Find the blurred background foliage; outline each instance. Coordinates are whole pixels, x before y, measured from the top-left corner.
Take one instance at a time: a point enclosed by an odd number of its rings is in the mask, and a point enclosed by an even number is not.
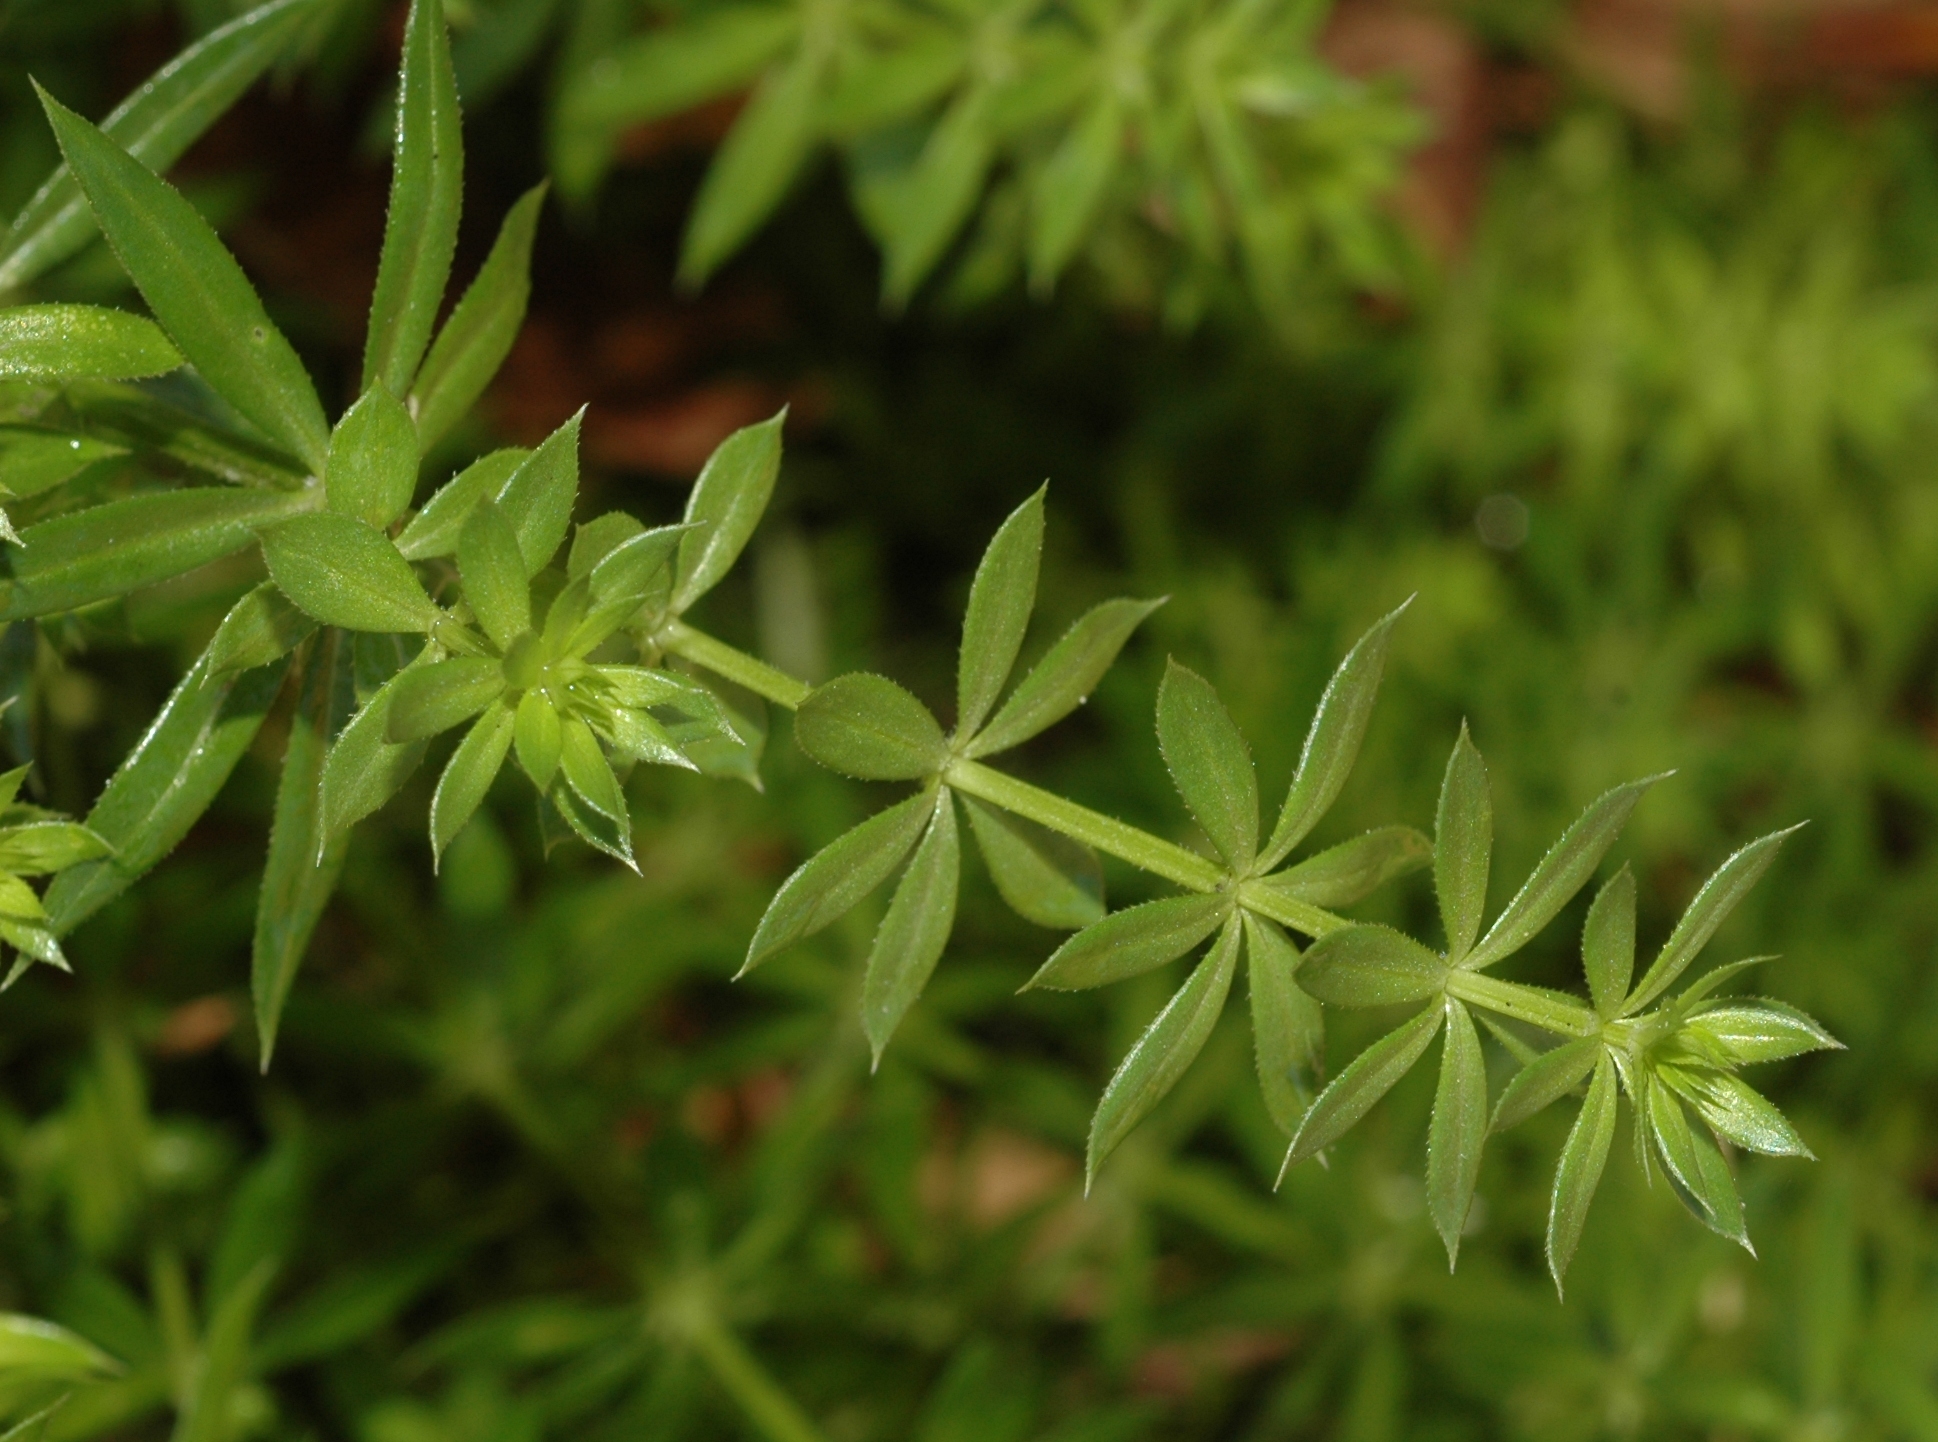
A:
[[[869,802],[775,738],[763,793],[665,774],[634,777],[641,879],[564,849],[547,861],[511,788],[430,876],[409,797],[360,834],[264,1078],[247,1028],[246,954],[278,727],[175,859],[72,939],[73,979],[40,972],[4,999],[0,1304],[68,1325],[123,1364],[50,1418],[46,1437],[515,1442],[555,1437],[1104,1442],[1108,1439],[1938,1438],[1938,989],[1938,111],[1938,30],[1921,7],[1708,6],[1696,0],[980,5],[645,6],[625,0],[478,0],[453,15],[468,113],[469,217],[492,217],[548,166],[567,202],[541,231],[532,319],[485,412],[449,458],[542,436],[586,399],[590,503],[671,520],[696,466],[725,431],[793,402],[787,467],[754,564],[711,603],[715,628],[810,678],[865,665],[944,695],[961,597],[983,539],[1045,474],[1053,479],[1042,635],[1114,592],[1172,596],[1084,714],[1026,764],[1068,794],[1161,830],[1174,813],[1150,723],[1167,652],[1214,679],[1280,786],[1329,668],[1363,626],[1413,592],[1363,762],[1320,842],[1384,821],[1429,822],[1441,759],[1463,716],[1494,763],[1500,874],[1517,876],[1591,795],[1669,766],[1623,843],[1658,937],[1706,871],[1751,834],[1811,820],[1724,936],[1736,953],[1779,952],[1759,985],[1819,1016],[1851,1049],[1764,1079],[1823,1161],[1740,1166],[1760,1261],[1702,1232],[1618,1157],[1560,1305],[1539,1262],[1547,1170],[1566,1120],[1550,1114],[1492,1149],[1459,1276],[1445,1275],[1416,1179],[1429,1091],[1416,1077],[1318,1167],[1269,1190],[1283,1142],[1256,1101],[1242,1027],[1228,1018],[1187,1080],[1081,1200],[1078,1161],[1092,1097],[1174,977],[1084,995],[1014,994],[1047,947],[973,878],[952,952],[872,1079],[851,1003],[873,913],[726,985],[771,886]],[[350,387],[383,206],[382,142],[401,6],[341,0],[180,169],[318,372]],[[82,811],[239,584],[225,573],[2,639],[9,741],[57,806]],[[228,9],[224,0],[0,0],[0,210],[17,210],[55,157],[25,76],[93,116]],[[119,274],[97,246],[37,288],[39,298],[116,298]],[[1567,985],[1580,904],[1530,952],[1531,979]],[[1424,923],[1431,900],[1420,880],[1383,904]],[[711,70],[693,57],[739,25],[743,45]],[[1375,1033],[1336,1013],[1335,1059]]]

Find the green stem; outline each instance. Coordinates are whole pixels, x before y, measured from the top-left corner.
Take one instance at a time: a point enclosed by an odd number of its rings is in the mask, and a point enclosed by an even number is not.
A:
[[[1247,909],[1315,939],[1353,924],[1349,921],[1313,904],[1286,897],[1273,888],[1254,881],[1247,881],[1241,884],[1238,895],[1240,904]]]
[[[789,710],[797,709],[814,688],[807,684],[706,634],[675,620],[667,623],[653,638],[663,649],[692,662]]]
[[[686,1334],[690,1343],[722,1387],[768,1442],[823,1442],[822,1434],[796,1403],[778,1385],[741,1341],[716,1319],[696,1319]]]
[[[1216,891],[1228,880],[1225,872],[1211,861],[1182,847],[974,761],[956,759],[945,768],[941,777],[948,786],[1017,814],[1199,893]]]
[[[1483,1009],[1560,1034],[1577,1037],[1594,1036],[1601,1028],[1600,1018],[1587,1006],[1559,994],[1488,976],[1478,971],[1456,968],[1448,975],[1445,987],[1447,994]]]

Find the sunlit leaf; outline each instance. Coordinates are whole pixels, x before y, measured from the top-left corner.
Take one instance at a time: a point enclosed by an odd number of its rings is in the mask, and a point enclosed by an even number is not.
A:
[[[182,365],[182,356],[154,322],[122,311],[87,305],[47,304],[0,310],[0,377],[122,380],[161,374]]]
[[[1753,841],[1728,858],[1706,882],[1691,901],[1657,957],[1622,1009],[1623,1016],[1636,1014],[1665,992],[1688,966],[1726,918],[1771,865],[1784,840],[1799,828],[1793,827]]]
[[[1632,977],[1635,947],[1636,887],[1630,870],[1625,864],[1597,895],[1590,908],[1584,927],[1582,950],[1585,970],[1593,1004],[1600,1015],[1610,1019],[1618,1013]]]
[[[434,792],[430,813],[430,831],[435,868],[453,839],[475,813],[502,766],[513,742],[514,710],[502,699],[495,701],[473,725],[451,755]]]
[[[696,482],[682,519],[694,528],[681,539],[669,607],[676,613],[684,612],[728,573],[750,539],[771,497],[781,461],[784,410],[766,421],[735,431],[713,451]]]
[[[348,515],[326,512],[300,516],[266,530],[262,536],[263,555],[273,579],[290,600],[322,624],[358,631],[405,633],[428,631],[437,624],[442,611],[429,597],[389,538],[369,523]]]
[[[376,528],[388,527],[408,506],[416,486],[418,453],[417,436],[407,410],[380,385],[366,392],[339,422],[331,437],[326,483],[328,509],[357,518]]]

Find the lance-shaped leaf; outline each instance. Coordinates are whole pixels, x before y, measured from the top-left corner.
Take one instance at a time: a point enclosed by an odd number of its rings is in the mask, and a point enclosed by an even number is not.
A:
[[[1699,1013],[1686,1024],[1685,1030],[1695,1032],[1727,1054],[1735,1066],[1781,1060],[1815,1050],[1844,1048],[1819,1023],[1798,1009],[1776,1001],[1759,1000],[1753,1003],[1724,1003]]]
[[[434,494],[397,537],[397,550],[408,560],[417,561],[455,554],[463,525],[473,507],[485,498],[495,500],[532,453],[522,448],[508,448],[488,454],[461,471]]]
[[[298,516],[262,533],[263,554],[272,578],[290,599],[322,624],[358,631],[386,633],[428,632],[442,615],[388,537],[366,522],[347,515],[325,512]]]
[[[20,876],[44,875],[59,872],[81,863],[109,856],[114,848],[83,824],[56,820],[40,820],[0,828],[0,872]]]
[[[1449,1256],[1450,1272],[1457,1260],[1460,1239],[1471,1205],[1489,1124],[1485,1062],[1477,1030],[1464,1003],[1448,997],[1442,1060],[1428,1138],[1427,1183],[1429,1211]]]
[[[527,575],[534,576],[551,560],[566,536],[578,485],[578,443],[584,407],[520,463],[495,497],[517,533]]]
[[[391,743],[388,734],[392,707],[405,678],[429,669],[442,659],[435,648],[428,647],[407,666],[381,685],[336,739],[325,761],[321,787],[324,840],[334,839],[390,799],[422,762],[426,744],[421,741],[404,744]]]
[[[332,434],[326,476],[326,500],[329,509],[358,519],[380,529],[387,527],[407,508],[416,487],[418,456],[417,435],[407,410],[380,385],[369,390],[345,413]]]
[[[1198,945],[1232,913],[1230,898],[1216,894],[1194,894],[1148,902],[1112,913],[1066,941],[1029,980],[1024,989],[1083,990],[1111,984],[1165,965]]]
[[[322,775],[331,742],[354,708],[353,640],[334,629],[321,634],[301,662],[301,683],[283,760],[253,932],[251,980],[261,1066],[265,1073],[273,1056],[282,1010],[316,925],[340,875],[347,848],[345,835],[329,842],[323,834]]]
[[[959,837],[952,799],[947,788],[939,788],[929,826],[895,890],[869,956],[862,988],[862,1016],[875,1067],[903,1015],[921,994],[949,938],[954,922],[960,864]]]
[[[229,1419],[236,1404],[236,1394],[245,1381],[250,1342],[259,1308],[277,1269],[275,1259],[263,1259],[239,1282],[213,1311],[196,1357],[192,1386],[185,1397],[173,1442],[223,1442],[231,1435]]]
[[[1081,705],[1105,674],[1132,633],[1162,602],[1119,599],[1099,604],[1074,623],[1019,684],[986,727],[964,749],[964,755],[978,759],[1010,748],[1040,733]]]
[[[505,692],[507,684],[499,661],[482,657],[453,657],[429,666],[408,668],[392,683],[386,735],[391,744],[403,744],[428,738],[475,716]]]
[[[583,720],[569,715],[561,718],[560,772],[570,788],[591,807],[607,818],[630,825],[629,813],[623,791],[592,730]]]
[[[1357,759],[1381,681],[1391,629],[1411,600],[1381,619],[1362,636],[1334,672],[1314,714],[1295,775],[1265,851],[1263,866],[1273,868],[1300,843],[1330,808],[1343,787]]]
[[[328,429],[314,387],[292,348],[269,318],[248,279],[202,217],[186,199],[100,131],[41,91],[41,100],[62,149],[114,251],[172,341],[207,381],[237,412],[320,474],[327,455]]]
[[[129,95],[102,123],[103,132],[151,170],[164,172],[273,62],[315,7],[316,0],[273,0],[214,30],[175,56]],[[49,176],[0,243],[0,295],[29,283],[78,251],[96,231],[84,194],[65,165]]]
[[[807,755],[827,768],[858,779],[915,780],[937,772],[947,759],[947,742],[938,723],[923,704],[895,682],[871,673],[850,673],[816,688],[796,711],[794,731],[796,741]]]
[[[429,340],[448,278],[455,248],[462,195],[463,149],[458,97],[440,0],[413,0],[406,22],[397,101],[388,216],[366,339],[362,387],[383,386],[396,396],[408,394]]]
[[[1086,1151],[1086,1191],[1103,1161],[1142,1119],[1166,1096],[1203,1048],[1223,1010],[1233,978],[1242,933],[1237,916],[1228,918],[1217,942],[1134,1045],[1108,1083],[1092,1120]]]
[[[1323,1003],[1352,1007],[1389,1005],[1423,999],[1441,992],[1449,971],[1447,960],[1392,928],[1376,925],[1351,925],[1332,932],[1312,943],[1300,971],[1300,987]]]
[[[123,761],[86,818],[87,826],[111,845],[114,854],[64,870],[50,885],[43,900],[54,932],[63,935],[119,895],[168,854],[204,812],[254,738],[281,685],[285,668],[281,663],[219,678],[211,675],[207,651],[180,682],[139,743]]]
[[[1720,987],[1738,974],[1777,958],[1771,955],[1746,958],[1713,969],[1681,992],[1666,1011],[1684,1019],[1698,1010],[1701,1003]]]
[[[1436,893],[1448,945],[1448,962],[1458,965],[1473,944],[1483,916],[1492,846],[1492,812],[1486,767],[1464,725],[1446,769],[1437,809],[1434,866]]]
[[[409,400],[416,422],[418,446],[425,453],[466,415],[501,366],[521,328],[529,301],[531,253],[547,186],[543,182],[524,194],[507,214],[485,262],[436,337],[416,377]]]
[[[145,318],[117,310],[88,305],[46,304],[0,310],[0,377],[120,380],[158,375],[180,366],[183,358],[159,327]]]
[[[263,582],[238,601],[225,616],[208,648],[210,675],[219,677],[265,665],[286,656],[317,630],[317,623],[293,604],[272,582]]]
[[[1176,788],[1198,822],[1233,871],[1246,870],[1256,854],[1258,827],[1257,781],[1248,747],[1210,683],[1173,660],[1167,667],[1157,700],[1157,729],[1161,752]]]
[[[184,385],[181,405],[134,384],[100,381],[69,381],[63,385],[63,405],[91,438],[130,451],[159,453],[228,483],[285,490],[302,490],[309,469],[285,451],[255,434],[184,407],[197,399],[196,390]]]
[[[1121,100],[1115,83],[1106,83],[1084,114],[1070,129],[1036,174],[1032,195],[1028,259],[1031,290],[1038,295],[1048,295],[1088,232],[1123,154]]]
[[[1587,1213],[1602,1174],[1613,1137],[1617,1107],[1616,1067],[1598,1046],[1592,1079],[1585,1099],[1560,1156],[1554,1180],[1546,1242],[1547,1263],[1560,1294],[1566,1272],[1579,1243]]]
[[[690,214],[679,264],[680,283],[693,288],[704,282],[741,244],[782,199],[805,159],[813,131],[813,111],[819,89],[820,66],[813,50],[804,50],[802,57],[767,74],[717,151]]]
[[[1580,1037],[1544,1052],[1525,1064],[1505,1088],[1496,1106],[1492,1126],[1493,1130],[1500,1131],[1513,1127],[1579,1087],[1594,1069],[1606,1049],[1600,1037]]]
[[[1355,1125],[1416,1063],[1439,1030],[1445,1009],[1438,1001],[1361,1053],[1328,1085],[1304,1116],[1289,1148],[1279,1179],[1290,1166],[1329,1147]]]
[[[1041,488],[1006,518],[986,549],[973,582],[965,614],[959,658],[957,735],[965,739],[974,735],[993,707],[1014,665],[1034,606],[1043,537],[1045,488]]]
[[[709,458],[689,498],[682,520],[694,527],[680,542],[669,609],[681,614],[725,577],[743,550],[768,505],[778,474],[782,449],[782,429],[787,413],[785,409],[766,421],[740,429],[721,442]]]
[[[1690,964],[1726,918],[1771,865],[1783,841],[1798,828],[1793,827],[1753,841],[1726,860],[1704,884],[1682,915],[1666,943],[1622,1009],[1623,1016],[1635,1015],[1664,993]]]
[[[466,599],[479,625],[502,652],[531,629],[530,593],[516,532],[497,506],[489,501],[479,503],[465,523],[459,543],[458,565]]]
[[[977,844],[1000,895],[1019,915],[1040,925],[1067,930],[1082,928],[1104,919],[1102,864],[1088,846],[963,795]]]
[[[1251,884],[1291,900],[1328,909],[1357,902],[1388,881],[1426,866],[1432,858],[1433,843],[1417,830],[1402,825],[1377,828],[1313,856],[1292,867],[1255,881]]]
[[[552,703],[538,690],[527,690],[519,701],[515,712],[513,738],[519,764],[542,794],[549,789],[556,774],[563,742],[560,718]]]
[[[126,454],[128,448],[108,441],[35,426],[0,424],[0,476],[11,499],[40,494],[67,481],[98,461]]]
[[[13,947],[21,954],[0,986],[0,991],[10,987],[34,961],[40,961],[69,972],[71,968],[58,943],[40,899],[24,881],[15,876],[0,875],[0,940]]]
[[[1612,1018],[1618,1013],[1632,977],[1635,948],[1636,886],[1628,865],[1624,865],[1596,896],[1585,921],[1582,946],[1584,965],[1593,1005],[1603,1018]]]
[[[627,512],[613,511],[575,525],[566,567],[568,580],[589,577],[600,561],[620,546],[645,532],[645,525]],[[677,528],[662,528],[673,531],[674,548],[683,532]]]
[[[1322,1008],[1294,981],[1301,957],[1291,940],[1273,922],[1243,911],[1247,954],[1247,970],[1256,1068],[1264,1101],[1275,1124],[1290,1138],[1310,1104],[1322,1067],[1324,1036]]]
[[[1711,1229],[1751,1250],[1745,1227],[1739,1194],[1719,1148],[1705,1129],[1692,1126],[1680,1100],[1658,1075],[1648,1076],[1648,1121],[1666,1172],[1678,1196],[1697,1218]]]
[[[27,1381],[79,1382],[90,1378],[110,1376],[123,1370],[120,1364],[80,1336],[48,1320],[15,1313],[0,1313],[0,1374],[9,1384]]]
[[[25,529],[19,546],[0,554],[0,620],[7,621],[71,610],[159,583],[240,550],[254,538],[253,527],[280,521],[300,508],[302,498],[283,493],[201,487],[132,496],[63,515]]]
[[[1698,1112],[1714,1131],[1743,1148],[1767,1155],[1792,1156],[1814,1159],[1814,1155],[1788,1120],[1773,1104],[1741,1080],[1725,1072],[1660,1063],[1655,1070],[1659,1077]]]
[[[934,807],[933,797],[919,793],[857,825],[818,852],[789,876],[770,903],[752,938],[740,976],[771,955],[838,920],[887,879],[915,845]]]
[[[1481,969],[1517,951],[1536,935],[1588,881],[1646,790],[1662,778],[1657,775],[1614,788],[1592,803],[1547,853],[1474,950],[1460,964],[1471,969]]]
[[[429,825],[435,871],[446,848],[476,812],[512,747],[515,712],[502,698],[487,708],[455,749],[440,778],[432,800]]]

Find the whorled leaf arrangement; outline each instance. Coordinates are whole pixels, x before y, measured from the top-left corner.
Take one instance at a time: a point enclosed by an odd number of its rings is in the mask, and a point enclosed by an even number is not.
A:
[[[1788,1122],[1734,1074],[1744,1065],[1835,1044],[1812,1020],[1778,1003],[1716,999],[1726,967],[1666,1003],[1662,999],[1777,851],[1779,833],[1726,861],[1632,990],[1636,888],[1621,871],[1592,906],[1583,945],[1592,1004],[1486,974],[1533,938],[1588,883],[1651,780],[1616,788],[1587,809],[1483,935],[1492,825],[1485,769],[1464,731],[1448,769],[1434,838],[1394,825],[1291,862],[1342,790],[1364,738],[1398,610],[1375,624],[1344,658],[1318,704],[1286,799],[1266,834],[1247,743],[1207,681],[1173,662],[1157,695],[1157,742],[1209,856],[1029,785],[988,763],[1071,714],[1158,601],[1107,600],[1084,615],[1011,687],[1035,600],[1045,515],[1039,490],[998,531],[977,570],[963,626],[953,732],[892,680],[854,673],[814,689],[692,627],[684,618],[745,549],[777,482],[781,416],[734,434],[709,460],[679,524],[654,528],[616,511],[575,527],[578,418],[535,448],[487,454],[412,506],[425,454],[469,408],[504,357],[523,316],[539,190],[513,207],[483,268],[440,329],[462,183],[458,103],[439,0],[416,0],[406,28],[391,203],[358,396],[332,427],[304,368],[209,225],[143,162],[144,151],[42,97],[67,162],[15,228],[0,274],[29,278],[86,236],[63,196],[76,188],[155,316],[62,305],[0,310],[0,479],[29,504],[105,456],[163,457],[217,483],[152,490],[26,524],[4,553],[0,621],[22,621],[100,604],[258,544],[270,579],[242,595],[81,827],[13,805],[22,772],[0,779],[0,936],[30,958],[62,964],[57,940],[165,857],[218,791],[283,690],[294,707],[254,936],[253,981],[264,1066],[303,950],[341,869],[350,828],[394,796],[440,733],[463,726],[430,804],[431,850],[439,858],[512,756],[536,789],[541,827],[632,861],[625,772],[642,761],[757,782],[764,718],[694,678],[706,672],[795,712],[795,739],[819,763],[854,778],[914,782],[919,790],[826,846],[785,880],[752,937],[743,971],[828,925],[900,872],[862,979],[863,1026],[877,1060],[935,969],[954,927],[963,817],[1000,895],[1027,920],[1072,932],[1028,985],[1078,991],[1128,979],[1210,946],[1109,1080],[1090,1127],[1087,1178],[1175,1084],[1207,1043],[1244,961],[1259,1083],[1295,1163],[1342,1137],[1445,1032],[1427,1164],[1432,1216],[1454,1259],[1487,1135],[1587,1086],[1555,1183],[1548,1258],[1561,1280],[1610,1146],[1619,1089],[1630,1097],[1641,1165],[1660,1169],[1706,1225],[1745,1241],[1744,1218],[1721,1142],[1775,1154],[1808,1154]],[[231,91],[272,60],[296,0],[277,0],[176,61],[151,88],[196,82],[176,108],[207,122],[210,67]],[[1336,912],[1431,860],[1446,936],[1444,952]],[[1323,1007],[1420,1004],[1418,1013],[1323,1085]],[[1184,894],[1106,913],[1099,851],[1181,887]],[[1491,1109],[1477,1014],[1524,1065]],[[16,874],[60,870],[41,907]],[[1538,1051],[1514,1027],[1562,1039]]]

